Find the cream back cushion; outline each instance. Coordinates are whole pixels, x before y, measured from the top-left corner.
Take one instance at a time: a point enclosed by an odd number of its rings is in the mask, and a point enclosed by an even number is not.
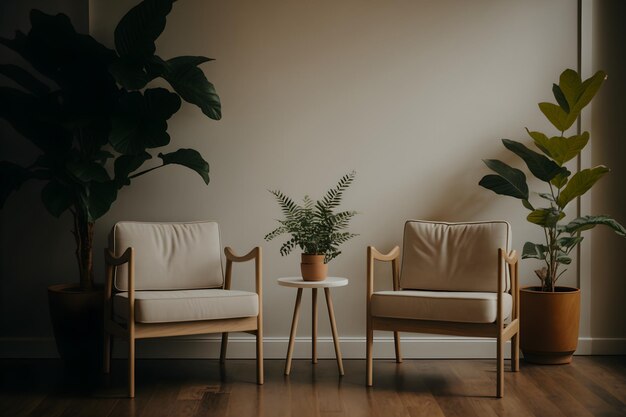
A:
[[[166,223],[127,222],[119,222],[112,228],[109,246],[116,256],[120,256],[128,247],[133,247],[135,256],[135,290],[165,290],[215,288],[223,286],[220,238],[218,224],[214,222]],[[120,291],[128,291],[128,269],[126,264],[117,268],[115,276],[115,288]]]
[[[510,225],[503,221],[451,223],[410,220],[405,223],[400,287],[407,289],[451,291],[464,291],[497,292],[498,256],[498,248],[502,248],[509,252],[511,244],[511,234]],[[508,282],[504,282],[504,288],[508,290]]]

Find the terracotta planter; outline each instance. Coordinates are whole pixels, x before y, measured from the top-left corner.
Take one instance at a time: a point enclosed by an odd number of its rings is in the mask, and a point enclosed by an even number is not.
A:
[[[580,316],[580,289],[565,287],[556,287],[556,292],[542,292],[539,287],[528,287],[520,289],[520,343],[525,361],[541,364],[566,364],[571,362],[573,354],[577,348]]]
[[[314,255],[302,254],[301,259],[301,273],[304,281],[322,281],[326,279],[328,269],[328,265],[324,263],[324,255]]]
[[[68,368],[83,371],[100,369],[103,355],[103,287],[97,287],[90,291],[81,290],[78,284],[60,284],[47,287],[50,312],[57,348],[60,356]]]

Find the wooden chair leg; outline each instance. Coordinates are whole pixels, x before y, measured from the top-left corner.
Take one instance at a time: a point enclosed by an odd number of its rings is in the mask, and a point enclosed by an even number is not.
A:
[[[263,319],[259,315],[259,322],[256,333],[256,380],[257,384],[262,385],[265,381],[263,370],[263,325],[262,323]]]
[[[502,399],[504,388],[504,342],[503,338],[500,333],[497,338],[497,397]]]
[[[111,343],[112,335],[106,332],[104,332],[104,349],[103,355],[104,353],[103,362],[103,371],[106,375],[110,373],[111,351]]]
[[[398,363],[402,363],[402,358],[400,344],[400,337],[399,332],[395,331],[394,334],[394,340],[395,350],[396,362]]]
[[[225,363],[228,341],[228,332],[223,332],[222,335],[221,341],[220,358],[220,362],[221,364]]]
[[[518,372],[519,370],[519,332],[512,337],[511,342],[511,361],[512,371],[514,372]]]
[[[370,319],[368,318],[366,339],[367,337],[366,344],[366,386],[372,386],[373,362],[372,352],[373,346],[373,331],[371,327]]]
[[[129,398],[135,398],[135,340],[132,336],[129,340],[128,366],[129,388],[128,394]]]

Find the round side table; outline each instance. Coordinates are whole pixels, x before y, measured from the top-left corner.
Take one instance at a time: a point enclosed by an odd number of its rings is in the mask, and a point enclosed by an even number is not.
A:
[[[312,289],[312,363],[317,363],[317,288],[323,288],[324,290],[333,339],[339,373],[344,376],[344,372],[333,307],[330,288],[335,287],[339,287],[348,285],[348,279],[341,277],[328,277],[323,281],[305,281],[300,277],[284,277],[277,280],[278,284],[282,286],[298,288],[295,304],[285,367],[285,376],[290,374],[294,343],[299,319],[300,307],[303,289],[308,288]]]

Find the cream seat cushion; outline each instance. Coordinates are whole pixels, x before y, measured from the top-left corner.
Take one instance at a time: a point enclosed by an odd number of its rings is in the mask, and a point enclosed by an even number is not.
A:
[[[422,291],[417,290],[405,290],[401,291],[382,291],[373,293],[371,301],[371,316],[407,319],[473,323],[495,323],[497,315],[497,293],[487,292]],[[503,292],[503,313],[505,319],[511,315],[512,305],[512,298],[510,294]]]
[[[234,290],[210,289],[201,289],[199,290],[143,291],[135,291],[135,321],[141,323],[156,323],[179,322],[222,319],[258,316],[258,297],[256,293]],[[128,292],[121,292],[114,295],[113,308],[115,316],[126,321],[128,317]]]

